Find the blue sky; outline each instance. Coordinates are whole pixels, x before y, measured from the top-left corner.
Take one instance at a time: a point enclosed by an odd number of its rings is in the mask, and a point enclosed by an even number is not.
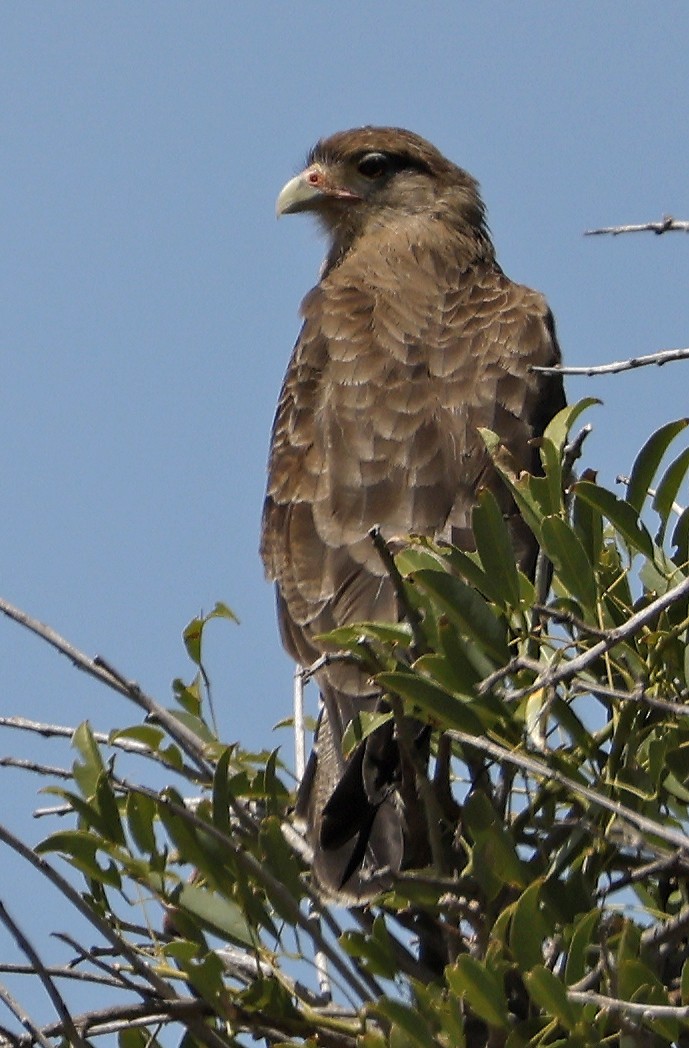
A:
[[[206,656],[223,736],[254,749],[290,741],[271,727],[290,710],[291,668],[277,641],[271,589],[263,580],[257,549],[268,437],[279,386],[298,327],[298,302],[315,280],[324,248],[305,217],[274,219],[274,199],[318,136],[363,123],[397,124],[420,132],[480,180],[501,264],[512,278],[541,289],[552,303],[567,363],[595,363],[689,344],[687,239],[684,235],[583,238],[586,227],[689,215],[689,79],[686,68],[689,7],[680,3],[402,3],[133,2],[5,0],[0,9],[0,157],[1,198],[0,335],[2,341],[0,558],[3,596],[57,629],[88,654],[100,653],[164,702],[173,676],[192,676],[179,636],[188,619],[222,599],[239,614],[241,627],[214,622],[208,632]],[[4,712],[75,725],[86,716],[101,729],[133,722],[136,712],[8,621],[0,622]],[[569,397],[600,396],[585,460],[608,483],[627,469],[644,438],[660,423],[687,413],[686,363],[607,379],[569,381]],[[30,822],[38,780],[0,769],[11,808],[3,817],[31,841],[49,828]],[[0,894],[16,917],[26,910],[25,872],[3,855]],[[5,730],[1,751],[58,759],[57,749]],[[26,925],[40,943],[43,920],[33,908]],[[38,902],[54,905],[44,885],[31,882]],[[14,952],[0,930],[0,959]]]

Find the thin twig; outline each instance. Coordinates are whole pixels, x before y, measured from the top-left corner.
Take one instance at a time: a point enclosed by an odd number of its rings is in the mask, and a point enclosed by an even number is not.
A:
[[[501,762],[507,762],[540,779],[555,782],[574,795],[583,797],[594,805],[609,811],[641,832],[658,838],[678,849],[684,854],[689,854],[689,836],[665,824],[658,823],[570,777],[563,774],[556,768],[527,754],[509,749],[482,736],[476,736],[457,730],[451,730],[448,734],[457,741],[465,745],[470,745]]]
[[[375,525],[367,531],[381,560],[387,572],[394,589],[399,609],[411,628],[415,647],[419,653],[423,652],[426,646],[423,634],[421,616],[416,608],[410,602],[406,593],[403,579],[398,569],[387,543],[383,537],[379,525]]]
[[[134,970],[143,978],[163,1000],[177,1000],[175,992],[166,980],[158,975],[154,967],[145,963],[140,956],[117,932],[108,921],[98,915],[64,877],[61,876],[53,866],[13,834],[4,826],[0,824],[0,840],[11,848],[50,881],[79,913],[113,946],[116,952],[125,957]],[[141,994],[148,992],[142,987]]]
[[[689,925],[689,907],[685,907],[674,917],[660,924],[645,929],[641,936],[641,943],[644,949],[659,947],[658,953],[662,955],[666,951],[661,948],[668,947],[678,938],[686,938],[686,930]],[[671,859],[677,862],[678,856],[674,854]]]
[[[45,968],[49,975],[54,978],[88,983],[90,984],[106,986],[115,989],[122,989],[122,982],[116,978],[98,974],[98,973],[79,970],[68,965],[60,966],[52,965]],[[0,962],[0,974],[35,976],[35,968],[31,965],[4,962]]]
[[[34,1024],[32,1019],[17,1000],[13,996],[6,987],[0,985],[0,999],[8,1009],[28,1032],[31,1039],[31,1044],[37,1042],[45,1048],[53,1048],[50,1042],[41,1030]]]
[[[616,236],[622,234],[649,231],[659,235],[672,231],[689,232],[689,221],[675,219],[669,215],[664,215],[660,221],[654,221],[638,224],[631,224],[591,229],[584,232],[584,236],[609,235]]]
[[[198,781],[198,770],[185,762],[181,765],[167,757],[164,753],[155,750],[140,740],[115,736],[111,733],[92,731],[95,741],[108,747],[150,759],[177,773],[183,774],[189,779]],[[45,723],[18,716],[0,716],[0,728],[7,727],[38,734],[45,738],[61,737],[71,739],[75,731],[75,726]]]
[[[203,744],[195,734],[157,702],[143,692],[135,682],[128,681],[101,656],[91,658],[74,646],[54,630],[4,599],[0,597],[0,612],[41,638],[70,660],[74,666],[130,699],[165,728],[209,782],[212,778],[212,769],[205,759]]]
[[[64,780],[72,779],[73,775],[71,771],[57,766],[49,766],[25,759],[10,757],[0,757],[0,767],[10,767],[28,771],[52,778],[60,778]]]
[[[55,932],[54,937],[60,941],[65,943],[77,954],[77,958],[72,961],[70,970],[76,970],[75,966],[81,959],[107,975],[100,977],[112,980],[113,984],[128,991],[141,994],[141,988],[116,965],[108,965],[100,958],[95,950],[88,950],[66,932]],[[81,973],[92,976],[96,973]]]
[[[66,1004],[37,952],[25,934],[11,916],[0,900],[0,919],[9,931],[21,951],[33,967],[34,971],[44,988],[60,1019],[69,1042],[75,1048],[86,1048],[84,1041],[74,1026],[70,1012]]]
[[[538,675],[534,681],[528,686],[505,696],[511,700],[519,700],[542,688],[551,687],[560,682],[571,679],[594,662],[601,656],[621,642],[638,632],[657,615],[689,595],[689,577],[686,577],[682,582],[657,598],[616,628],[610,629],[604,638],[587,650],[567,661],[552,665]]]
[[[251,879],[257,880],[279,899],[284,913],[309,936],[315,947],[323,952],[333,966],[363,1002],[369,1002],[382,993],[381,989],[371,977],[362,972],[363,977],[369,985],[369,990],[345,964],[342,958],[324,938],[320,930],[301,910],[296,900],[283,884],[269,872],[265,865],[260,862],[236,840],[200,818],[192,811],[155,791],[142,786],[122,783],[133,794],[139,794],[165,806],[171,812],[229,850]]]
[[[569,1000],[583,1005],[594,1004],[606,1011],[620,1012],[650,1020],[656,1019],[689,1019],[689,1006],[683,1006],[661,1005],[623,1000],[602,995],[592,991],[583,992],[568,990],[567,995]]]
[[[624,691],[600,685],[594,681],[574,681],[573,688],[578,694],[591,694],[602,699],[611,699],[628,702],[630,701],[640,703],[654,709],[658,709],[676,716],[689,716],[689,704],[659,699],[649,695],[643,685],[639,683],[632,691]]]
[[[589,377],[608,374],[613,374],[650,365],[656,365],[661,366],[666,363],[689,358],[689,348],[682,348],[659,351],[655,353],[601,365],[581,366],[563,366],[549,367],[532,365],[529,370],[540,373],[587,376]]]
[[[591,424],[586,424],[570,442],[565,445],[563,453],[562,472],[565,484],[569,483],[571,479],[570,475],[575,462],[581,457],[584,441],[590,434],[593,428]]]
[[[147,1001],[140,1004],[114,1005],[99,1011],[90,1012],[74,1017],[74,1023],[82,1030],[94,1037],[116,1032],[131,1027],[138,1027],[156,1024],[163,1025],[178,1021],[188,1023],[194,1019],[200,1021],[211,1012],[207,1003],[197,997],[188,997],[166,1002],[162,1006],[160,1001]],[[41,1032],[44,1037],[57,1037],[65,1033],[61,1023],[54,1023],[44,1027]],[[218,1040],[218,1045],[227,1048],[227,1042]],[[48,1040],[47,1048],[55,1048]],[[26,1044],[23,1037],[20,1043]]]
[[[574,626],[583,633],[600,638],[607,636],[607,632],[584,621],[570,611],[540,604],[534,604],[534,610],[541,615],[550,618],[555,624],[566,624]]]

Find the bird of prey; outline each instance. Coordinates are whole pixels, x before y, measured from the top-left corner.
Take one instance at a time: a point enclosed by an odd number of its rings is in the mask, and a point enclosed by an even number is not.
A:
[[[399,621],[400,615],[393,586],[367,532],[376,524],[393,548],[411,533],[473,549],[471,517],[480,488],[489,487],[503,509],[521,568],[531,573],[536,555],[535,541],[490,463],[478,427],[494,430],[521,470],[540,471],[534,441],[565,402],[560,377],[532,372],[531,365],[554,366],[560,359],[552,315],[542,295],[507,278],[496,261],[477,182],[420,136],[398,128],[365,126],[320,140],[309,154],[306,168],[284,186],[277,200],[277,215],[306,212],[315,216],[330,242],[319,281],[302,302],[303,324],[286,373],[273,426],[260,548],[267,575],[276,584],[278,617],[284,647],[299,664],[308,668],[327,650],[319,635],[357,621]],[[360,667],[334,660],[315,673],[324,704],[312,755],[297,798],[314,851],[313,872],[322,890],[337,897],[366,898],[388,873],[413,862],[414,844],[405,805],[399,754],[392,727],[374,733],[346,760],[340,745],[345,727],[358,712],[376,710],[382,697]]]

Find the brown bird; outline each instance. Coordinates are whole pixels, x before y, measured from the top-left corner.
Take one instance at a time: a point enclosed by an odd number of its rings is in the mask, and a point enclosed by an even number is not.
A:
[[[296,662],[308,668],[326,649],[317,636],[345,624],[368,620],[397,621],[400,615],[393,588],[367,531],[378,524],[385,539],[398,544],[411,532],[472,549],[471,515],[479,488],[489,486],[504,511],[522,569],[533,571],[536,543],[490,463],[478,429],[486,426],[497,433],[521,469],[539,472],[539,458],[533,440],[565,402],[560,378],[531,372],[530,365],[554,366],[560,359],[552,315],[541,294],[509,280],[497,263],[476,181],[421,137],[406,130],[368,126],[336,134],[318,142],[309,155],[305,170],[287,183],[277,199],[277,215],[307,211],[316,216],[330,241],[319,282],[302,301],[303,325],[284,379],[273,428],[260,548],[268,577],[276,582],[278,615],[283,643]],[[372,894],[393,871],[419,861],[404,799],[403,768],[391,725],[373,734],[345,761],[340,744],[346,725],[358,711],[375,709],[382,699],[363,671],[339,660],[316,672],[324,706],[311,759],[300,789],[298,808],[306,817],[316,879],[327,892],[361,898]]]

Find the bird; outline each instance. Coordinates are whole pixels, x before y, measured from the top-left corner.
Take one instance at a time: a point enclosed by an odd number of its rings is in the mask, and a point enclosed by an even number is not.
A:
[[[332,649],[321,637],[333,629],[362,621],[398,622],[402,615],[391,579],[368,533],[374,526],[394,550],[411,534],[473,550],[472,512],[482,487],[492,490],[505,517],[520,568],[532,575],[538,547],[492,464],[479,428],[494,430],[520,470],[540,472],[537,439],[565,402],[561,376],[534,371],[531,366],[556,368],[561,358],[552,314],[542,294],[507,278],[497,261],[477,181],[418,134],[397,127],[363,126],[321,138],[309,152],[305,168],[283,186],[276,201],[277,216],[304,213],[314,216],[327,239],[327,252],[318,281],[301,302],[302,325],[285,375],[272,428],[261,530],[261,554],[267,577],[275,583],[278,621],[283,645],[300,667],[313,667],[323,703],[312,752],[297,795],[297,814],[305,821],[316,885],[326,895],[339,900],[366,900],[387,885],[401,868],[423,865],[425,853],[411,814],[413,789],[390,720],[345,757],[341,742],[346,726],[358,713],[386,709],[384,698],[361,666],[345,660],[321,658]],[[423,730],[414,744],[424,748]]]

